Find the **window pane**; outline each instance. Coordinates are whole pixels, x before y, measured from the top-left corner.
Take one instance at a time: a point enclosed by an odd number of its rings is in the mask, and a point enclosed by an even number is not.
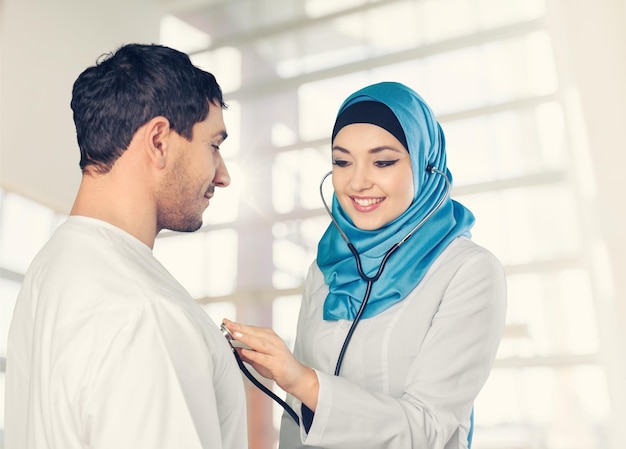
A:
[[[225,95],[236,90],[241,87],[242,81],[241,71],[242,61],[241,53],[238,49],[230,47],[222,47],[213,51],[205,51],[200,53],[192,54],[191,59],[193,64],[213,74],[216,78]]]
[[[509,324],[523,326],[526,334],[519,334],[515,340],[505,340],[500,349],[501,356],[517,356],[521,357],[538,355],[593,354],[599,349],[599,338],[595,311],[588,274],[583,269],[563,269],[541,273],[513,274],[508,275],[508,300],[507,319]]]
[[[298,97],[300,136],[302,140],[328,139],[330,146],[330,136],[337,112],[344,98],[358,86],[366,85],[368,78],[363,72],[301,85],[298,90]]]
[[[331,167],[330,148],[323,147],[318,149],[308,148],[280,153],[275,157],[272,169],[273,197],[274,209],[280,213],[286,213],[299,208],[311,209],[318,208],[322,206],[319,194],[319,184],[324,173],[328,172]]]
[[[555,92],[557,88],[557,81],[556,72],[550,39],[546,32],[538,31],[521,37],[493,42],[483,47],[487,71],[485,81],[488,88],[488,98],[494,103],[535,95],[542,95]]]
[[[232,229],[225,229],[223,230],[217,230],[205,233],[204,248],[204,254],[206,270],[205,275],[205,290],[204,295],[209,296],[217,296],[229,294],[233,292],[235,288],[237,280],[237,271],[238,237],[236,231]]]
[[[237,320],[236,309],[235,303],[228,301],[221,302],[214,302],[203,304],[203,307],[208,314],[217,325],[221,324],[223,319],[226,318],[235,321]]]
[[[472,210],[477,218],[472,233],[475,239],[494,251],[505,264],[519,264],[544,261],[562,258],[575,257],[581,249],[581,230],[579,226],[578,213],[573,194],[567,185],[554,184],[550,185],[511,189],[500,192],[458,196],[456,198]]]
[[[316,259],[317,244],[328,224],[329,220],[325,215],[309,219],[289,221],[276,223],[273,227],[274,242],[273,249],[273,262],[275,269],[273,276],[273,285],[277,288],[289,288],[301,285],[310,265]]]
[[[297,322],[301,301],[301,295],[279,296],[272,302],[272,310],[273,322],[272,326],[276,333],[282,338],[289,349],[293,350],[295,342]]]
[[[446,147],[448,154],[448,164],[454,176],[455,186],[484,182],[539,173],[543,171],[565,169],[567,162],[565,132],[562,108],[553,102],[547,102],[531,108],[518,109],[491,115],[483,115],[467,119],[442,123],[446,139]]]
[[[419,24],[423,28],[429,42],[439,41],[456,37],[474,32],[477,27],[477,17],[472,4],[466,0],[425,0],[421,2],[422,4],[421,18],[423,17]],[[445,21],[441,19],[445,17]]]
[[[192,53],[208,46],[211,42],[209,35],[179,18],[172,15],[167,15],[162,18],[160,26],[160,38],[161,42],[167,45],[186,53]]]
[[[50,237],[57,222],[56,215],[49,208],[11,193],[5,193],[3,197],[2,214],[0,218],[0,266],[17,272],[24,273],[35,255]]]
[[[539,18],[545,13],[545,4],[544,0],[527,0],[523,1],[513,0],[477,0],[477,4],[481,22],[486,27],[496,27],[528,20]]]
[[[551,93],[556,90],[556,72],[553,60],[551,46],[547,33],[537,32],[528,35],[497,41],[481,46],[470,47],[439,54],[425,59],[429,74],[429,86],[428,99],[437,114],[445,114],[492,104]]]
[[[573,448],[580,449],[593,449],[607,447],[607,424],[610,412],[605,377],[600,367],[583,365],[576,367],[557,367],[505,369],[495,369],[477,399],[475,405],[476,432],[474,446],[479,447],[522,447],[526,448],[543,447],[557,449]]]

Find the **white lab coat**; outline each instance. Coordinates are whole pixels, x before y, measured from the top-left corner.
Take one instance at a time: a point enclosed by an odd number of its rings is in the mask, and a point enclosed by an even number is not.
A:
[[[186,291],[154,257],[150,248],[129,234],[105,222],[85,217],[71,216],[56,232],[35,259],[27,273],[17,301],[8,341],[6,388],[5,449],[132,449],[146,448],[155,449],[246,449],[247,444],[245,395],[241,375],[227,343],[216,325]]]
[[[470,415],[474,401],[489,375],[504,328],[506,307],[506,283],[503,268],[491,253],[463,236],[453,241],[431,266],[422,282],[402,301],[377,316],[362,320],[354,333],[346,353],[339,377],[333,376],[338,355],[351,323],[345,320],[325,322],[322,318],[323,303],[328,291],[321,272],[314,262],[308,274],[298,323],[294,354],[300,361],[316,370],[320,386],[317,407],[309,433],[297,426],[289,415],[283,415],[280,437],[280,449],[288,449],[306,446],[348,449],[386,448],[409,449],[466,449]],[[301,403],[289,395],[289,402],[297,412],[301,413]]]

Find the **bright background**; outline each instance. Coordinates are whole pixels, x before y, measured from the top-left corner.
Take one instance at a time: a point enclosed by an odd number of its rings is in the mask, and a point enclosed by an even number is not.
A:
[[[400,80],[420,92],[436,113],[446,134],[449,165],[454,177],[453,196],[473,210],[477,218],[472,238],[498,255],[507,270],[509,291],[507,327],[492,374],[476,403],[475,449],[622,449],[622,427],[626,419],[626,359],[622,345],[626,338],[626,299],[623,191],[626,142],[623,108],[626,98],[626,8],[624,0],[281,0],[116,0],[84,3],[79,0],[1,0],[0,197],[0,399],[3,395],[7,332],[19,286],[30,260],[68,213],[80,176],[69,102],[73,79],[99,55],[127,42],[160,42],[190,53],[196,64],[216,74],[230,106],[224,115],[230,136],[222,148],[233,180],[230,188],[219,190],[206,213],[202,231],[193,234],[161,233],[154,252],[218,323],[224,317],[272,327],[292,345],[303,277],[315,256],[316,244],[329,221],[319,198],[319,180],[330,168],[329,135],[339,103],[353,90],[375,81]],[[280,409],[254,388],[248,388],[250,449],[275,448]],[[0,431],[5,418],[0,408]]]

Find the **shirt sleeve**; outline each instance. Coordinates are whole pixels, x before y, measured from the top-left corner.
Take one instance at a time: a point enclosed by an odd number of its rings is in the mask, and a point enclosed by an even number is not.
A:
[[[400,398],[371,392],[344,378],[317,371],[320,386],[317,409],[309,432],[299,429],[301,444],[326,448],[359,449],[384,447],[389,449],[424,448],[442,448],[467,420],[476,397],[489,375],[504,327],[506,304],[506,287],[504,273],[498,261],[489,252],[481,252],[465,260],[452,274],[418,355],[412,363]],[[293,435],[293,429],[286,428],[284,436]],[[466,428],[463,436],[458,434],[459,439],[468,437]],[[299,409],[299,401],[293,401],[294,408]],[[300,447],[285,445],[280,447]]]
[[[83,436],[92,449],[178,448],[199,449],[218,449],[223,447],[217,404],[213,381],[213,364],[209,349],[198,331],[183,311],[174,306],[162,305],[163,309],[152,305],[124,311],[113,311],[98,316],[90,325],[103,329],[99,336],[110,340],[106,347],[96,343],[91,364],[83,365],[98,367],[92,372],[91,383],[86,390],[82,408]]]

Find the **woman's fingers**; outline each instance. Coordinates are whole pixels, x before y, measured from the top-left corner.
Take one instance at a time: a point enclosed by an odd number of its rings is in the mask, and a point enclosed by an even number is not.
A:
[[[287,349],[283,341],[272,329],[246,325],[228,320],[224,318],[224,323],[231,333],[234,339],[243,343],[253,350],[267,354],[282,352]]]
[[[224,323],[231,332],[236,340],[248,346],[251,350],[243,349],[238,349],[239,356],[264,377],[276,381],[279,386],[284,389],[294,383],[294,379],[297,375],[300,366],[284,342],[272,329],[246,325],[228,320],[224,320]]]

